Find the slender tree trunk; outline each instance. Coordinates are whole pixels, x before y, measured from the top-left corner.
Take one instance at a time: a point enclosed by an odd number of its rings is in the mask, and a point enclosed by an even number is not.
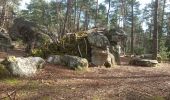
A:
[[[107,23],[108,29],[110,29],[109,16],[110,12],[111,0],[109,0],[109,6],[107,14]]]
[[[132,3],[131,7],[132,11],[131,15],[132,19],[131,28],[131,55],[135,54],[134,53],[134,32],[133,34],[134,30],[134,18],[133,20],[134,16],[134,0],[132,0]]]
[[[74,32],[76,29],[76,25],[77,13],[77,0],[75,0],[74,3],[75,3],[74,8]]]
[[[98,0],[96,0],[96,10],[95,23],[95,27],[97,27],[98,14]]]
[[[165,12],[166,0],[163,0],[163,6],[161,10],[162,10],[161,13],[162,11],[161,17],[161,21],[158,25],[158,38],[159,36],[158,43],[158,51],[160,51],[161,47],[160,49],[161,45],[161,42],[163,34],[164,18]]]
[[[64,35],[66,31],[66,26],[68,21],[69,11],[70,13],[70,8],[71,0],[67,0],[67,8],[66,12],[65,17],[63,28],[63,30],[61,36],[63,36]]]
[[[161,40],[163,34],[164,16],[165,15],[165,6],[166,6],[166,0],[164,0],[164,3],[163,3],[163,8],[162,8],[162,16],[161,16],[162,19],[161,19],[160,30],[158,30],[159,31],[159,40]],[[159,44],[161,44],[159,43]],[[159,41],[160,42],[160,41]],[[160,46],[159,47],[160,47]]]
[[[165,12],[166,0],[164,0],[162,12],[162,17],[161,15],[162,20],[161,18],[161,23],[160,34],[159,32],[160,36],[159,38],[161,39],[163,34],[163,31],[164,19]]]
[[[6,12],[6,0],[3,4],[2,8],[2,12],[0,18],[0,27],[3,27],[4,25],[5,18]]]
[[[89,15],[87,9],[85,12],[85,16],[84,29],[87,30],[88,30],[89,19]]]
[[[57,7],[56,11],[57,19],[56,17],[58,25],[58,30],[57,28],[58,33],[61,33],[59,35],[63,34],[62,33],[62,31],[64,20],[61,16],[61,10],[62,6],[61,2],[63,1],[59,2],[58,0],[56,0],[56,9]]]
[[[80,7],[79,13],[77,19],[77,31],[81,30],[80,29],[80,19],[82,7]]]
[[[155,59],[157,59],[158,49],[158,0],[155,0],[155,5],[154,9],[155,7],[154,20],[154,25],[153,38],[153,59],[157,60]]]
[[[68,14],[68,15],[67,19],[68,17],[67,21],[68,20],[67,24],[67,28],[68,32],[72,32],[72,16],[70,15],[72,15],[73,1],[74,0],[69,0]]]
[[[68,16],[67,18],[68,14],[68,9],[66,12],[65,19],[63,25],[64,23],[63,28],[63,30],[61,35],[62,37],[65,33],[66,26],[67,20]]]
[[[149,39],[153,38],[152,37],[152,25],[149,25]]]
[[[127,11],[126,7],[127,9],[126,5],[127,7],[126,0],[124,0],[126,1],[122,0],[122,9],[123,9],[122,13],[123,21],[123,26],[122,24],[123,29],[124,29],[126,21],[126,16],[125,16]]]
[[[57,32],[61,32],[59,31],[60,29],[60,24],[59,19],[60,13],[59,8],[60,10],[60,2],[59,4],[58,0],[56,0],[56,19],[58,24],[57,31]]]

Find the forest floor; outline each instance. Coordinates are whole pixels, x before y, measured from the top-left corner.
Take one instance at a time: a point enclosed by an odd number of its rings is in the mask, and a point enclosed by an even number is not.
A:
[[[88,71],[76,71],[68,69],[62,66],[56,66],[48,64],[46,66],[44,69],[40,70],[36,77],[28,78],[22,78],[6,77],[0,79],[0,99],[5,98],[10,100],[14,100],[14,98],[17,100],[162,100],[167,99],[165,100],[170,100],[170,63],[162,63],[155,67],[147,67],[133,66],[127,65],[128,58],[122,58],[122,65],[111,68],[104,68],[90,67]],[[18,51],[13,51],[8,53],[9,55],[14,54],[21,57],[22,53]],[[4,58],[5,54],[1,53],[0,58]]]

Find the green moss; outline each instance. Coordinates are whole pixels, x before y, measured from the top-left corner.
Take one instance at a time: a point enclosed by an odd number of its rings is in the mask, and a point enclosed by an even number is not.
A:
[[[21,80],[19,80],[15,78],[6,78],[8,79],[3,79],[2,82],[10,85],[16,85],[21,82],[19,81]]]
[[[8,70],[6,69],[4,65],[0,64],[0,78],[2,78],[8,76],[9,74]]]
[[[162,58],[159,54],[157,57],[158,64],[159,63],[163,62],[162,61]]]
[[[160,96],[156,96],[151,99],[152,100],[164,100],[166,99]]]
[[[43,51],[42,50],[37,48],[38,49],[33,49],[31,52],[32,57],[33,56],[37,56],[42,57],[43,55]]]
[[[61,38],[59,43],[57,44],[53,43],[49,44],[46,46],[39,48],[37,49],[39,50],[33,50],[32,55],[35,56],[42,56],[57,55],[64,55],[64,54],[77,56],[85,58],[89,60],[90,60],[90,55],[91,49],[89,48],[91,48],[89,44],[88,43],[86,35],[81,35],[85,33],[76,33],[78,34],[74,34],[69,36],[65,36],[62,38]]]
[[[80,66],[74,68],[74,70],[78,72],[87,72],[88,70],[88,68],[84,67],[78,67]]]
[[[101,100],[100,97],[95,95],[92,100]]]

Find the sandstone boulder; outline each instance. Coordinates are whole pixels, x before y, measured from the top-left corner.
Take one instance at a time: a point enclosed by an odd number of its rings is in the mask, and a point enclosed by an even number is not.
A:
[[[99,49],[101,48],[92,47],[92,55],[91,60],[94,65],[99,66],[104,66],[108,68],[109,67],[113,67],[115,64],[116,66],[115,59],[114,55],[110,53],[108,49],[107,50]]]
[[[108,45],[109,47],[110,43],[108,39],[105,35],[101,33],[94,32],[89,34],[88,33],[87,39],[88,37],[88,41],[90,45],[96,47],[106,49]]]
[[[25,77],[30,77],[35,75],[38,69],[43,68],[45,63],[45,62],[42,58],[38,57],[27,57],[29,58],[19,57],[10,56],[6,58],[2,63],[12,75],[16,76]]]
[[[72,69],[84,69],[88,68],[88,63],[87,59],[76,56],[66,55],[61,56],[59,55],[52,55],[54,56],[50,56],[47,61],[49,63],[53,64],[64,65]]]
[[[152,54],[144,54],[140,56],[140,58],[145,59],[152,59],[153,55],[152,57]],[[159,54],[157,56],[157,60],[160,64],[162,60],[162,58]]]
[[[142,66],[149,67],[156,67],[158,63],[158,61],[156,60],[145,59],[137,58],[133,58],[132,61],[131,59],[129,63],[132,65]]]

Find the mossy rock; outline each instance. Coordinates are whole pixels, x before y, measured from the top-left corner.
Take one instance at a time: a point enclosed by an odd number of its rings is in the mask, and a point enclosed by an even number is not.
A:
[[[43,54],[45,51],[45,54],[52,55],[63,55],[67,54],[68,55],[72,55],[82,57],[87,59],[90,60],[90,56],[91,48],[89,43],[88,42],[87,37],[76,38],[78,37],[74,34],[75,35],[65,36],[61,39],[60,43],[57,44],[53,43],[48,45],[47,49],[42,48]]]
[[[158,64],[159,63],[163,62],[162,61],[162,58],[159,54],[157,57]]]
[[[156,67],[158,63],[158,61],[156,60],[144,59],[138,58],[134,58],[130,60],[129,64],[132,65],[142,66],[147,67]]]
[[[39,57],[43,57],[44,55],[42,49],[37,49],[39,48],[31,50],[31,55],[34,56]]]
[[[77,38],[80,38],[87,37],[87,32],[83,31],[78,31],[80,32],[76,32],[75,34]]]
[[[153,55],[151,54],[143,54],[143,56],[142,54],[140,58],[145,59],[152,59],[153,57]],[[157,56],[157,60],[159,64],[160,63],[162,62],[162,58],[159,53]]]
[[[8,76],[9,75],[9,71],[6,69],[4,65],[0,64],[0,78],[3,78]]]
[[[47,61],[47,62],[53,64],[66,66],[71,69],[78,70],[83,70],[88,69],[89,64],[88,63],[87,59],[76,56],[66,55],[60,56],[62,55],[52,55],[54,56],[50,56]]]

